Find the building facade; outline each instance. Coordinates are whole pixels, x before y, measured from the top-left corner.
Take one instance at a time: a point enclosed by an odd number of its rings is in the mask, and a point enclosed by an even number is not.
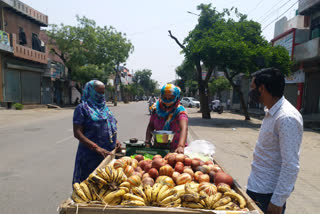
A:
[[[320,34],[320,0],[300,0],[297,15],[292,19],[288,20],[285,16],[275,24],[275,33],[272,42],[273,45],[281,45],[287,49],[292,60],[296,62],[296,66],[293,68],[292,75],[286,79],[285,97],[299,110],[304,114],[309,114],[320,113],[320,98],[319,100],[320,92],[320,48],[319,44]]]
[[[18,0],[0,0],[0,7],[1,18],[0,27],[1,42],[0,49],[0,103],[3,105],[10,105],[11,103],[34,104],[40,104],[43,99],[42,94],[44,93],[45,89],[42,84],[42,75],[44,74],[48,61],[48,53],[45,44],[39,38],[40,28],[48,26],[48,16],[45,15]]]

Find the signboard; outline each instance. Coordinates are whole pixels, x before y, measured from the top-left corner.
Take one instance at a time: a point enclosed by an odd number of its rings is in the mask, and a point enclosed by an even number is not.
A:
[[[288,50],[290,58],[292,56],[292,52],[293,40],[293,32],[292,32],[287,35],[279,39],[274,42],[274,46],[279,45],[283,47]]]
[[[297,71],[290,76],[285,78],[285,82],[288,83],[304,83],[305,79],[305,72],[304,74],[303,70],[299,70]]]

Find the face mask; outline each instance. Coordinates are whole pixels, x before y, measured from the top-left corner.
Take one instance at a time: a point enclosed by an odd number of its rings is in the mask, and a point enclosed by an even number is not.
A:
[[[259,88],[255,88],[255,89],[250,90],[249,95],[250,99],[256,103],[260,103],[260,97],[261,95],[258,89]]]

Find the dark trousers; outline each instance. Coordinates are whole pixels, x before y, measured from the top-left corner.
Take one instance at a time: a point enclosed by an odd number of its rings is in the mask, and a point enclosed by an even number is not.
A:
[[[268,205],[270,202],[271,198],[273,194],[272,193],[268,194],[266,194],[256,193],[249,190],[246,191],[250,197],[264,213],[266,213]],[[286,213],[285,212],[286,206],[286,202],[283,206],[282,214]]]

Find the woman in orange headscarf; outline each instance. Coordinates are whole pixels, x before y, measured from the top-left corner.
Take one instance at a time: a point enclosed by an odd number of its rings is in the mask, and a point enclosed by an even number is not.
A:
[[[161,96],[159,100],[153,105],[153,109],[147,129],[146,134],[146,144],[150,144],[152,136],[152,131],[159,130],[169,130],[175,132],[171,145],[171,151],[174,151],[178,153],[184,153],[184,149],[187,144],[188,121],[188,117],[185,109],[180,103],[180,88],[172,84],[167,84],[162,87],[161,92]]]

